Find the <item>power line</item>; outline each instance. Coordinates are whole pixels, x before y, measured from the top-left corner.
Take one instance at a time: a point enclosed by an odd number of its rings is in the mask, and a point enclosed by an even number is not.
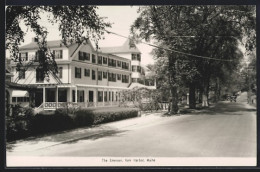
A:
[[[170,51],[181,54],[189,56],[201,58],[211,60],[224,61],[231,62],[234,60],[218,59],[216,58],[203,56],[197,55],[192,54],[179,51],[171,49],[158,46],[148,43],[141,41],[140,42],[140,43],[148,45],[159,49],[163,49],[169,51]],[[134,40],[130,38],[119,34],[117,34],[117,33],[106,30],[105,31],[109,34],[113,34],[127,39],[132,40]]]

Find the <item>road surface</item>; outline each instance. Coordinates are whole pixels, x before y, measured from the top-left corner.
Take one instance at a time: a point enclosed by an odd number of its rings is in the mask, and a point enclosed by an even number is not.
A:
[[[179,116],[161,117],[157,117],[152,120],[122,127],[120,129],[110,130],[104,133],[71,142],[43,148],[31,151],[15,151],[15,149],[7,151],[7,156],[54,156],[93,157],[105,156],[114,157],[256,157],[256,109],[246,104],[246,93],[242,93],[237,102],[219,102],[216,106],[209,109],[194,111],[193,113],[183,114]]]

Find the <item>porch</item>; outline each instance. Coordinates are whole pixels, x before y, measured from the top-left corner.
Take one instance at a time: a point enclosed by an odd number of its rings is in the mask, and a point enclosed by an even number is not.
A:
[[[55,86],[43,86],[36,91],[36,95],[35,104],[38,109],[47,110],[54,110],[58,108],[75,107],[80,107],[84,108],[93,107],[119,106],[120,96],[119,90],[118,89],[104,88],[97,88],[94,86],[90,87],[86,87],[71,85],[57,85]]]

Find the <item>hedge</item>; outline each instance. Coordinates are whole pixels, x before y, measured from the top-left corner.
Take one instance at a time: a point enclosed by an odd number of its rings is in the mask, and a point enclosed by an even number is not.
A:
[[[91,109],[79,109],[75,114],[74,119],[73,119],[76,125],[82,126],[99,124],[109,122],[116,121],[129,118],[136,117],[138,116],[138,109],[134,108],[126,108],[119,107],[115,108],[111,108]]]
[[[41,113],[34,115],[32,113],[32,109],[28,109],[19,107],[15,115],[14,113],[11,117],[7,117],[6,130],[7,141],[11,141],[23,138],[40,134],[43,134],[51,132],[65,130],[85,126],[89,126],[98,124],[120,120],[128,118],[137,117],[138,115],[138,109],[132,108],[116,107],[94,108],[74,109],[62,108],[55,111],[53,115]]]

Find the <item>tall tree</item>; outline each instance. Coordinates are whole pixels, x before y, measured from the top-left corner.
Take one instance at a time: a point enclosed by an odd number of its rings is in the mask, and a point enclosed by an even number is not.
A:
[[[139,9],[140,15],[136,20],[132,27],[132,31],[136,37],[145,39],[148,41],[152,38],[158,41],[166,50],[164,54],[168,59],[169,81],[172,93],[172,97],[177,96],[177,90],[181,83],[179,82],[181,77],[188,78],[186,81],[190,88],[190,106],[194,108],[195,102],[195,88],[197,87],[201,88],[202,96],[202,106],[208,106],[208,96],[210,79],[217,71],[221,66],[226,65],[234,68],[238,63],[240,57],[235,55],[238,48],[238,40],[242,40],[247,35],[251,43],[249,41],[245,41],[246,43],[253,44],[254,32],[249,30],[255,29],[255,6],[150,6],[148,7],[142,7]],[[172,113],[177,113],[177,99],[173,98],[172,105]],[[185,72],[185,69],[193,69],[189,72]],[[187,53],[179,53],[183,52]]]
[[[52,24],[54,23],[58,23],[60,32],[62,39],[61,44],[67,45],[72,43],[76,43],[80,44],[89,39],[93,40],[97,44],[98,40],[101,39],[106,27],[110,27],[110,23],[104,21],[104,18],[99,17],[96,12],[97,6],[6,6],[6,49],[10,51],[10,56],[14,61],[19,62],[17,67],[19,71],[19,69],[23,64],[21,59],[18,55],[19,49],[19,45],[24,41],[24,37],[26,34],[22,29],[20,25],[24,23],[27,28],[32,30],[35,34],[38,41],[39,50],[41,55],[41,59],[38,66],[42,68],[46,76],[50,70],[55,73],[57,72],[57,68],[54,55],[50,52],[47,46],[46,38],[48,33],[48,28],[41,25],[39,21],[41,18],[42,14],[48,14],[47,17],[48,21]]]

